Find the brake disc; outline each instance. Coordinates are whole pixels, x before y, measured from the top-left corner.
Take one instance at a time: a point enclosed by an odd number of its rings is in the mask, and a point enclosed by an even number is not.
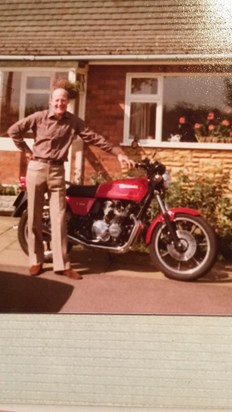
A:
[[[171,257],[172,257],[177,260],[182,261],[187,261],[191,259],[195,254],[197,247],[196,239],[195,238],[190,232],[183,230],[177,230],[177,235],[183,248],[183,251],[181,252],[176,249],[173,243],[167,245],[167,249]]]

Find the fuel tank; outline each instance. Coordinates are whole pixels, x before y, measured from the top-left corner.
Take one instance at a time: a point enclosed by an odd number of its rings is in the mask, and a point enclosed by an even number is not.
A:
[[[95,197],[97,198],[116,199],[136,201],[139,202],[144,198],[147,193],[148,189],[148,181],[146,177],[141,178],[121,179],[103,183],[99,185],[98,189],[97,189]]]

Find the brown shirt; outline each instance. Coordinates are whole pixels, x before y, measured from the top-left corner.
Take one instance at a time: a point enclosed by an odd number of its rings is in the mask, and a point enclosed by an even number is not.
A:
[[[33,132],[34,142],[32,151],[34,156],[40,158],[66,161],[67,159],[69,148],[75,138],[79,136],[87,143],[100,147],[104,151],[114,154],[118,154],[117,148],[115,147],[102,136],[94,132],[88,128],[83,120],[69,112],[65,112],[64,116],[59,120],[56,118],[51,110],[43,110],[45,111],[36,112],[21,120],[12,125],[8,130],[8,134],[13,140],[16,146],[22,151],[32,152],[24,140],[25,134],[30,130]]]

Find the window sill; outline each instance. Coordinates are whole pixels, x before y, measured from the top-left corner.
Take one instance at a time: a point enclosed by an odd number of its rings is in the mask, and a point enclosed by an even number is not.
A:
[[[141,143],[139,143],[139,147],[144,148],[142,149],[151,148],[155,148],[176,149],[187,149],[202,150],[206,149],[207,150],[232,150],[232,142],[230,143],[224,143],[220,141],[221,142],[198,142],[194,143],[182,142],[166,142],[168,141],[160,142],[155,142],[147,144]],[[131,148],[131,144],[123,142],[119,145],[122,147],[126,147]]]

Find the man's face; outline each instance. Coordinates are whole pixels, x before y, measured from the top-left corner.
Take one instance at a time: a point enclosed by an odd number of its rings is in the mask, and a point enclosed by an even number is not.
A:
[[[63,89],[58,89],[54,90],[50,101],[50,105],[54,113],[57,118],[61,118],[67,109],[67,107],[69,102],[67,92]]]

